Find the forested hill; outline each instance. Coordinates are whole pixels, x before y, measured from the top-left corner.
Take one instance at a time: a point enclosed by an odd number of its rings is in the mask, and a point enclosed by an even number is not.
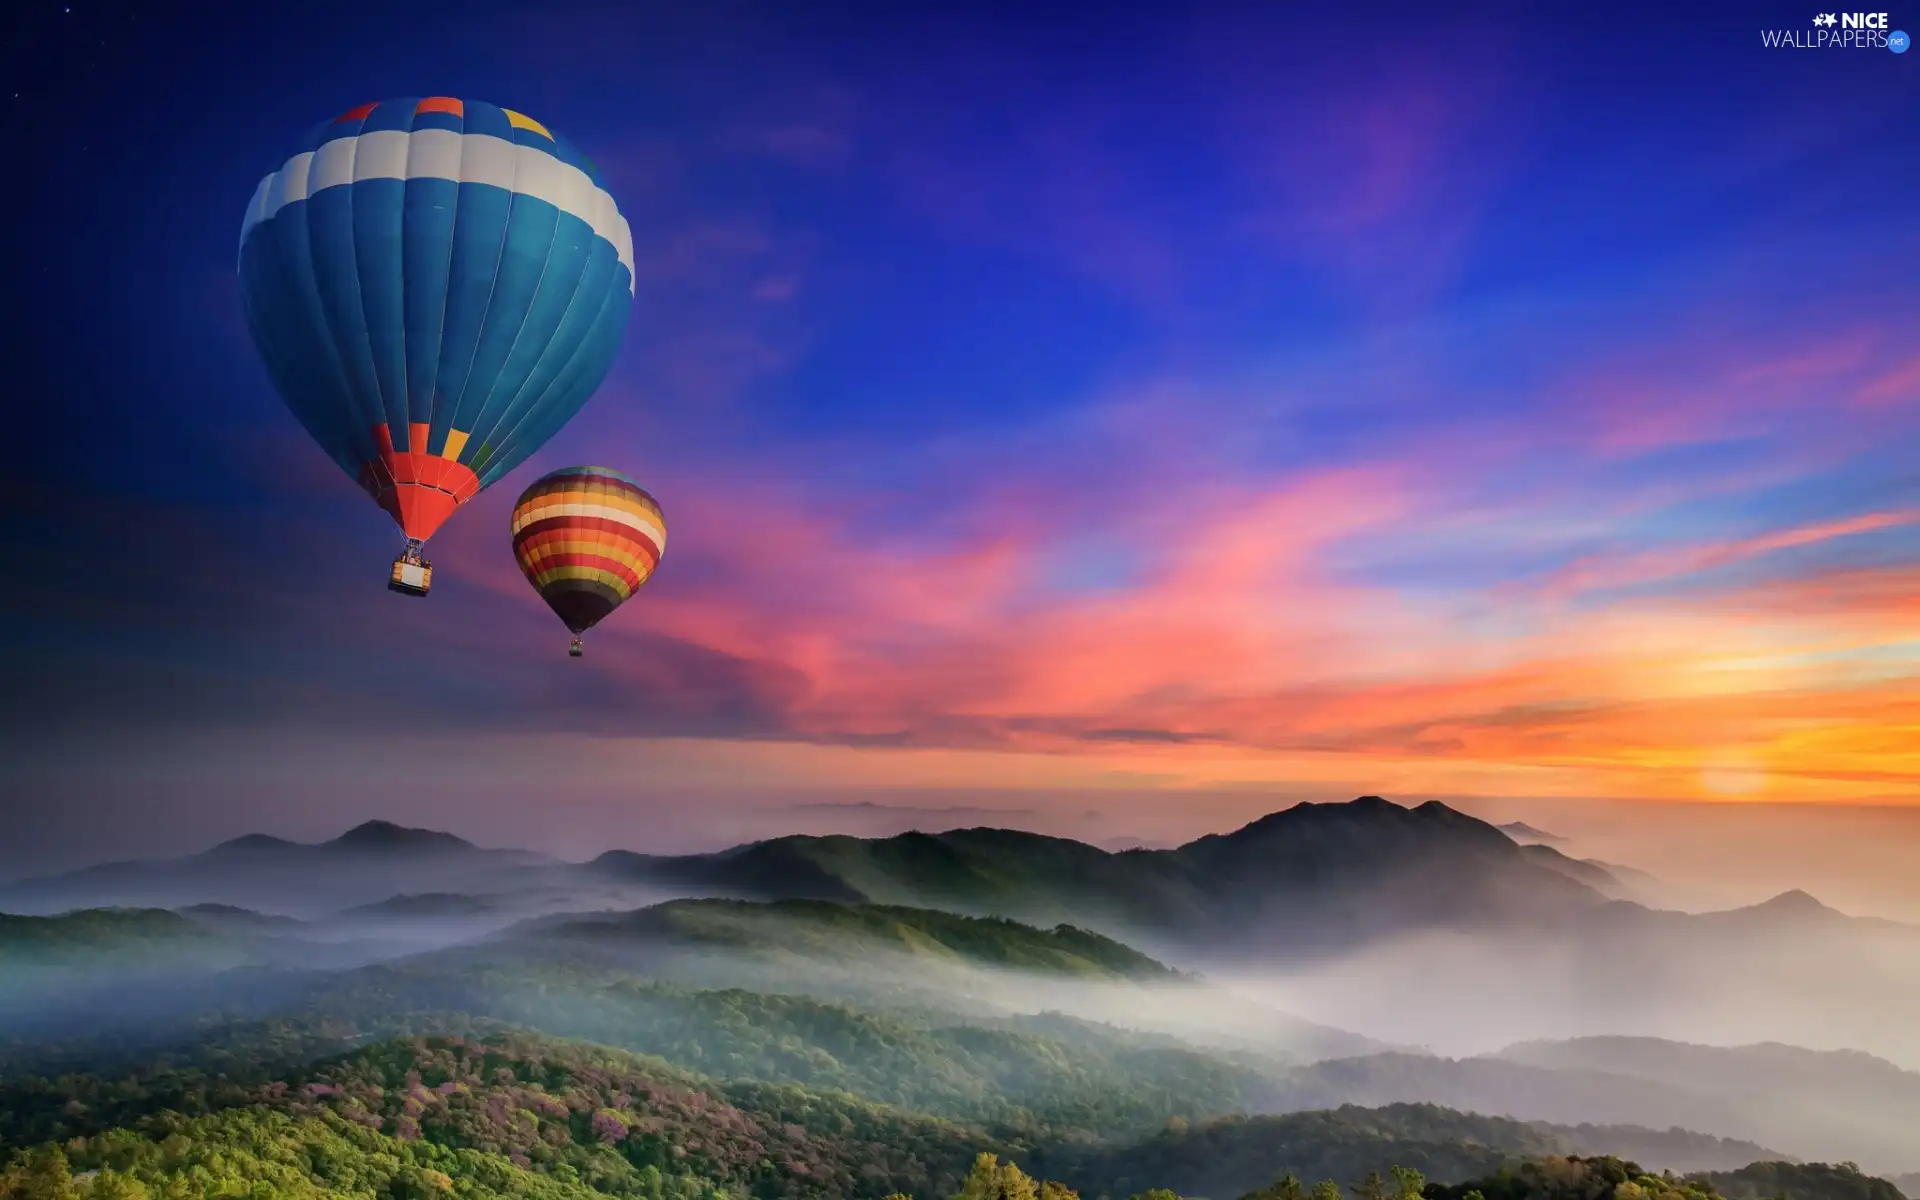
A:
[[[1122,1200],[1160,1187],[1192,1196],[1231,1196],[1269,1185],[1285,1173],[1353,1183],[1409,1166],[1446,1182],[1490,1177],[1525,1160],[1544,1160],[1547,1180],[1569,1169],[1552,1157],[1580,1148],[1564,1131],[1421,1106],[1357,1109],[1191,1125],[1178,1119],[1147,1142],[1074,1143],[1033,1125],[1017,1128],[961,1123],[809,1089],[745,1081],[727,1084],[618,1050],[521,1034],[480,1038],[389,1039],[270,1079],[175,1068],[120,1078],[12,1079],[0,1093],[0,1160],[15,1156],[0,1186],[0,1200],[54,1197],[433,1195],[716,1200],[721,1195],[782,1200],[965,1195],[977,1156],[985,1151],[1076,1188],[1089,1200]],[[1882,1183],[1842,1171],[1763,1164],[1725,1176],[1727,1188],[1761,1187],[1792,1200],[1889,1200]],[[1533,1193],[1482,1186],[1486,1200],[1527,1200]],[[78,1171],[80,1190],[59,1190],[61,1173]],[[1754,1200],[1744,1191],[1728,1190],[1728,1200]]]
[[[0,912],[0,962],[43,964],[59,964],[85,961],[95,956],[111,955],[120,961],[148,950],[173,950],[202,945],[216,940],[194,922],[179,914],[159,909],[106,909],[82,910],[56,916],[25,916]]]
[[[622,945],[661,944],[797,956],[815,962],[871,962],[874,955],[900,955],[939,962],[1099,979],[1168,982],[1184,977],[1146,955],[1118,941],[1065,924],[1046,930],[1001,918],[975,918],[929,909],[798,900],[763,903],[721,900],[681,900],[623,914],[561,917],[532,923],[513,933],[530,938]]]
[[[1356,1148],[1370,1141],[1392,1146],[1394,1164],[1418,1169],[1433,1178],[1453,1180],[1494,1173],[1519,1157],[1588,1154],[1612,1155],[1679,1164],[1744,1164],[1774,1156],[1766,1148],[1674,1129],[1568,1127],[1472,1114],[1427,1104],[1398,1104],[1372,1108],[1351,1106],[1270,1116],[1234,1117],[1202,1122],[1173,1121],[1159,1134],[1127,1145],[1069,1146],[1036,1156],[1037,1166],[1075,1186],[1095,1192],[1136,1189],[1161,1180],[1189,1195],[1234,1196],[1260,1187],[1289,1171],[1306,1178],[1356,1179],[1369,1168]]]
[[[22,916],[0,913],[0,1014],[13,1005],[31,1003],[64,987],[83,986],[108,975],[123,983],[169,974],[209,972],[243,964],[250,957],[242,947],[170,911],[146,909],[84,910],[55,917]]]
[[[590,864],[600,875],[745,896],[929,906],[1102,928],[1150,931],[1191,941],[1230,942],[1248,937],[1303,947],[1343,944],[1423,924],[1505,922],[1568,913],[1606,902],[1604,894],[1532,859],[1499,829],[1433,801],[1410,809],[1373,796],[1342,804],[1302,804],[1260,819],[1232,833],[1208,836],[1174,850],[1106,851],[1072,840],[1002,829],[974,829],[876,839],[798,836],[775,839],[716,854],[661,858],[613,851]]]

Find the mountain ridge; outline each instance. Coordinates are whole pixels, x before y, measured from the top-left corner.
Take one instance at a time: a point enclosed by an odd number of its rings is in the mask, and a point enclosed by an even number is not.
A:
[[[1135,849],[1112,852],[1068,838],[983,827],[867,839],[845,835],[796,835],[762,840],[710,855],[653,856],[613,850],[586,865],[594,872],[746,898],[790,898],[939,907],[1044,922],[1065,921],[1109,934],[1234,941],[1233,931],[1251,932],[1298,951],[1328,950],[1418,924],[1481,923],[1572,912],[1606,903],[1607,895],[1563,873],[1529,861],[1519,846],[1493,827],[1433,800],[1411,809],[1370,795],[1345,803],[1303,803],[1169,850]]]
[[[1895,923],[1847,917],[1794,890],[1763,904],[1697,916],[1651,906],[1605,864],[1570,857],[1546,845],[1520,845],[1501,829],[1433,800],[1408,808],[1370,794],[1345,803],[1301,803],[1174,847],[1111,850],[1069,838],[988,826],[877,837],[799,834],[762,839],[706,854],[658,855],[613,848],[582,864],[519,850],[481,848],[456,835],[373,819],[324,842],[302,843],[263,834],[242,835],[193,856],[108,863],[0,886],[0,907],[45,911],[106,905],[270,907],[274,891],[301,875],[324,911],[376,905],[407,895],[511,892],[517,880],[529,888],[602,885],[680,895],[921,907],[1087,928],[1162,953],[1174,947],[1256,948],[1312,956],[1425,929],[1503,929],[1652,922],[1809,927],[1844,919],[1894,929]],[[404,881],[376,877],[402,864],[410,869]]]

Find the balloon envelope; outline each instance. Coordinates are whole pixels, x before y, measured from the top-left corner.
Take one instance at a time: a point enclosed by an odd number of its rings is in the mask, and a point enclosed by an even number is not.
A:
[[[665,525],[661,509],[652,496],[628,476],[604,467],[579,466],[559,469],[536,480],[519,496],[510,521],[513,551],[522,572],[546,602],[576,636],[588,630],[630,597],[653,573],[665,548]]]
[[[524,460],[577,412],[609,371],[633,302],[631,231],[593,166],[564,140],[530,117],[480,102],[431,96],[362,105],[321,126],[259,184],[242,226],[238,270],[250,332],[278,391],[316,442],[396,520],[409,538],[425,540],[462,504]]]

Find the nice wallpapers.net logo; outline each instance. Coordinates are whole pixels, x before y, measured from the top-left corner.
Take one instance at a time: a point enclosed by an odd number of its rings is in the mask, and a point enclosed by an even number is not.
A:
[[[1910,48],[1910,37],[1906,32],[1890,28],[1887,13],[1838,13],[1824,12],[1813,15],[1810,29],[1762,29],[1763,45],[1770,48],[1795,49],[1887,49],[1896,54],[1904,54]]]

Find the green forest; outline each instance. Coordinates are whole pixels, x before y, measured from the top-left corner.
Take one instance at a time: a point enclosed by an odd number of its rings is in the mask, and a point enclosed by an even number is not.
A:
[[[1747,1200],[1903,1200],[1894,1186],[1848,1165],[1773,1161],[1763,1148],[1680,1130],[1556,1126],[1413,1103],[1287,1111],[1277,1062],[1050,1011],[993,1013],[938,994],[978,970],[996,979],[1198,986],[1130,947],[1089,932],[919,910],[809,901],[673,903],[631,913],[536,923],[538,932],[343,970],[289,970],[271,946],[160,910],[92,912],[0,922],[0,958],[19,996],[59,1002],[15,1008],[0,1055],[0,1200],[154,1197],[592,1197],[791,1200]],[[708,987],[638,971],[604,951],[663,944],[721,954],[854,963],[883,949],[928,969],[900,1003],[886,1004],[789,975],[790,990]],[[1736,1169],[1680,1173],[1637,1166],[1637,1162],[1710,1161]]]

